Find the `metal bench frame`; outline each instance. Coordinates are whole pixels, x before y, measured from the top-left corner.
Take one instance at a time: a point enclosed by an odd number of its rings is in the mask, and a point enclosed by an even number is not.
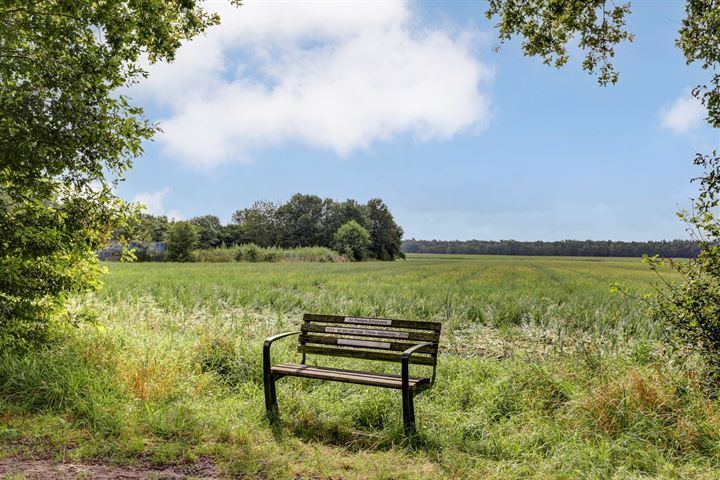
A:
[[[398,375],[379,374],[350,370],[342,370],[323,367],[313,367],[324,372],[324,380],[363,384],[362,381],[353,381],[353,374],[374,376],[380,384],[374,386],[400,389],[402,393],[403,421],[405,434],[414,434],[416,430],[413,396],[432,387],[435,381],[441,323],[364,317],[351,317],[332,315],[304,314],[302,331],[286,332],[269,337],[263,343],[263,373],[265,402],[268,419],[274,424],[279,418],[275,381],[285,376],[312,377],[301,373],[303,369],[299,368],[292,373],[272,372],[277,366],[273,366],[271,359],[271,345],[277,340],[299,334],[298,352],[302,354],[301,365],[306,365],[306,354],[312,354],[386,361],[400,363],[401,371],[398,384]],[[432,376],[428,378],[410,378],[410,363],[432,366]],[[334,370],[343,374],[331,379]]]

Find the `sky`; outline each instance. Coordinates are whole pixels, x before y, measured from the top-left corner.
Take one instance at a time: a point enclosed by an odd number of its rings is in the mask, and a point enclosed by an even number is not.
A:
[[[704,108],[689,95],[692,88],[710,77],[697,66],[688,66],[675,44],[684,1],[635,0],[627,28],[636,35],[633,43],[619,46],[614,63],[621,74],[618,85],[602,87],[581,68],[583,52],[571,45],[569,62],[562,70],[547,66],[538,59],[523,57],[518,40],[499,46],[492,22],[486,20],[484,1],[245,1],[241,8],[216,0],[206,2],[207,9],[219,12],[223,23],[181,47],[173,64],[148,64],[149,78],[125,92],[161,128],[117,190],[123,198],[145,204],[148,212],[180,219],[211,213],[228,223],[233,212],[258,200],[283,201],[298,192],[343,200],[350,197],[362,202],[378,196],[386,202],[408,238],[426,239],[543,240],[579,239],[644,240],[688,238],[675,211],[689,207],[698,187],[688,181],[701,172],[691,164],[695,152],[717,149],[719,134],[703,124]]]

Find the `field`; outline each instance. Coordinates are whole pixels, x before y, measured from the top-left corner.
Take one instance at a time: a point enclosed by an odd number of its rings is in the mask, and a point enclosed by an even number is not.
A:
[[[110,264],[104,290],[72,304],[78,316],[92,319],[72,328],[49,349],[24,357],[0,353],[0,458],[38,458],[142,467],[168,466],[190,474],[250,478],[352,479],[357,478],[563,478],[717,478],[720,473],[720,402],[705,397],[697,360],[663,341],[664,328],[648,320],[645,304],[636,297],[610,293],[610,285],[617,281],[639,296],[653,291],[654,275],[637,259],[448,256],[415,254],[406,261],[353,263]],[[273,430],[264,419],[261,366],[261,339],[275,333],[297,329],[304,311],[433,320],[443,322],[437,385],[415,401],[420,436],[407,440],[402,435],[400,392],[351,385],[293,379],[280,380],[278,393],[283,423]],[[291,339],[277,346],[277,360],[297,358]]]

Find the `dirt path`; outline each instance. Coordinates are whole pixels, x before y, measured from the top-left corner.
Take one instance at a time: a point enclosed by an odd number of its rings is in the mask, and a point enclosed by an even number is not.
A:
[[[0,460],[0,479],[55,480],[86,480],[90,479],[107,480],[113,479],[122,480],[166,480],[189,479],[202,479],[207,480],[220,478],[211,460],[203,459],[192,465],[159,469],[147,467],[126,467],[98,464],[55,463],[47,460],[7,458]]]

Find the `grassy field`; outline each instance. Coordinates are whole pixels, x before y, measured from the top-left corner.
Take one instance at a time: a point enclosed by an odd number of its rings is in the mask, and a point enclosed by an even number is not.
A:
[[[74,328],[48,350],[24,357],[0,354],[0,457],[35,456],[126,464],[189,465],[211,461],[218,475],[237,478],[286,478],[339,479],[368,478],[563,478],[718,478],[720,471],[720,402],[703,396],[697,361],[663,342],[663,327],[649,322],[642,301],[609,292],[615,281],[640,294],[652,292],[653,274],[636,259],[545,258],[412,255],[407,261],[355,263],[112,264],[103,290],[89,298],[75,300],[74,309],[98,322]],[[288,379],[278,382],[282,426],[272,430],[264,418],[260,348],[264,336],[297,328],[303,311],[434,320],[444,323],[436,387],[416,399],[419,438],[403,439],[399,392],[345,384]],[[291,339],[277,346],[276,360],[297,358]],[[368,366],[349,361],[342,364],[353,367]]]

